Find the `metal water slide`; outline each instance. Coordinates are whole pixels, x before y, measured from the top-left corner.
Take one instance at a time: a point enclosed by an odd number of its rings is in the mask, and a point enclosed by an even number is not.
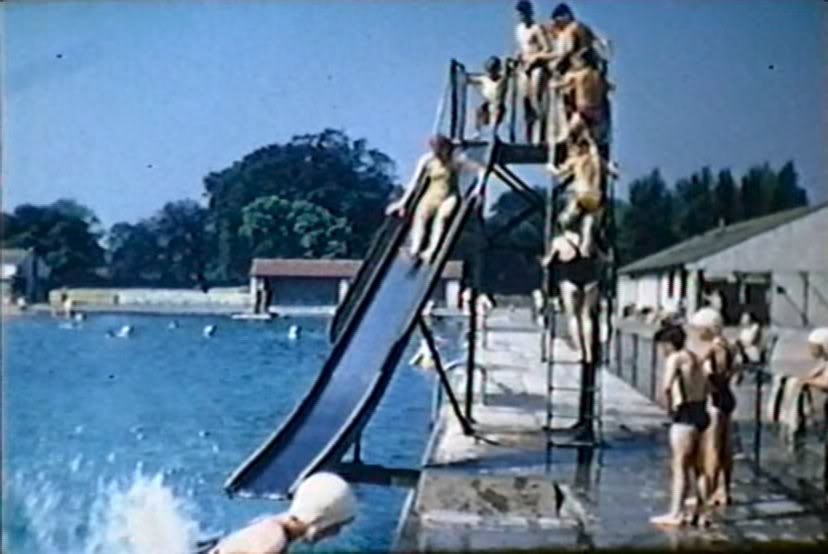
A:
[[[282,424],[227,480],[224,487],[228,493],[243,496],[280,498],[289,497],[305,477],[323,468],[335,465],[357,439],[379,404],[413,332],[419,315],[437,283],[443,268],[467,220],[480,206],[482,185],[474,181],[474,175],[465,175],[460,179],[464,197],[452,220],[432,263],[416,265],[404,250],[411,225],[408,219],[390,218],[379,232],[358,276],[331,326],[333,347],[311,388]],[[483,145],[465,149],[466,155],[491,168],[496,145]],[[426,185],[421,175],[411,204],[418,200]]]

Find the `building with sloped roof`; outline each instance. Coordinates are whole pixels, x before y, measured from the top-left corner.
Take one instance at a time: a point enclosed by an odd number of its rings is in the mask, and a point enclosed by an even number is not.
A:
[[[727,322],[733,323],[746,311],[762,322],[784,327],[810,327],[828,324],[828,202],[819,205],[789,210],[714,229],[630,264],[619,270],[618,304],[621,309],[628,306],[657,310],[684,309],[691,312],[707,302],[714,303],[719,299]]]
[[[250,289],[253,299],[252,303],[257,313],[273,310],[279,311],[279,307],[297,306],[324,307],[332,308],[338,304],[347,292],[350,283],[357,273],[361,265],[362,260],[308,259],[275,259],[255,258],[252,263],[250,275]],[[451,261],[446,263],[434,296],[436,303],[445,306],[456,307],[459,301],[460,285],[463,274],[463,263],[456,261]]]

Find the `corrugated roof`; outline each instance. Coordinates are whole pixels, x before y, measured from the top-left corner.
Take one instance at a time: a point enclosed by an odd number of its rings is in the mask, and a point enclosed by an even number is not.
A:
[[[796,208],[741,222],[731,225],[714,229],[639,260],[621,268],[618,272],[623,274],[642,273],[668,268],[681,266],[698,261],[761,234],[827,207],[828,203],[823,203],[815,206]]]
[[[295,277],[318,278],[350,278],[354,277],[362,262],[361,260],[308,259],[276,259],[254,258],[251,269],[251,276],[260,277]],[[442,274],[442,278],[453,279],[460,279],[462,275],[462,262],[453,261],[447,263]]]
[[[0,249],[0,258],[3,264],[9,264],[18,265],[23,262],[26,257],[30,254],[30,250],[15,248],[10,249]]]

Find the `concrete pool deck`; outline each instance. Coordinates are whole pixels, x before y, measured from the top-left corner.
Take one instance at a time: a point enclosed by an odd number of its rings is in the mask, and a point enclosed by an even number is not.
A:
[[[737,459],[733,490],[734,505],[716,509],[714,524],[710,529],[682,528],[667,531],[650,525],[648,517],[667,511],[670,476],[666,413],[656,404],[607,370],[602,373],[603,430],[604,448],[546,448],[546,364],[540,361],[540,336],[527,310],[495,310],[487,320],[487,342],[478,352],[478,362],[488,370],[485,395],[478,395],[473,410],[478,437],[466,437],[449,407],[444,405],[435,427],[419,483],[406,504],[395,541],[396,551],[567,548],[692,548],[790,541],[807,544],[825,540],[828,526],[827,516],[786,493],[772,478],[755,473],[747,459]],[[574,414],[577,407],[577,393],[556,392],[555,414]],[[576,385],[578,366],[561,365],[555,368],[555,385],[562,387]],[[575,355],[563,340],[555,340],[555,356],[566,359]],[[553,420],[553,428],[572,423],[571,419]],[[455,379],[456,390],[464,390],[459,373]]]

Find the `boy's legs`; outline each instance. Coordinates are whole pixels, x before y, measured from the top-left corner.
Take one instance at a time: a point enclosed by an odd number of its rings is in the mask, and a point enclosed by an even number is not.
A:
[[[661,516],[653,517],[650,521],[655,524],[677,526],[683,523],[682,513],[689,487],[692,481],[691,474],[698,441],[698,432],[693,426],[674,422],[670,429],[670,441],[672,453],[672,484],[670,512]]]
[[[429,235],[429,246],[421,255],[424,261],[430,262],[434,256],[441,241],[448,222],[456,207],[458,200],[456,195],[451,195],[440,203],[433,218],[432,227]]]

